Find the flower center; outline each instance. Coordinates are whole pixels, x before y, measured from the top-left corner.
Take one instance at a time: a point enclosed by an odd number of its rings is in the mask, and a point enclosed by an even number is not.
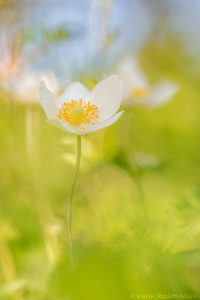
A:
[[[148,95],[149,93],[149,92],[148,88],[142,87],[137,87],[133,89],[132,93],[134,97],[142,98]]]
[[[99,115],[98,113],[99,111],[97,106],[93,104],[89,101],[84,101],[81,99],[79,100],[72,100],[69,102],[64,102],[60,108],[57,116],[59,120],[64,121],[75,127],[77,126],[82,128],[82,129],[86,128],[90,124],[94,125],[99,119]]]

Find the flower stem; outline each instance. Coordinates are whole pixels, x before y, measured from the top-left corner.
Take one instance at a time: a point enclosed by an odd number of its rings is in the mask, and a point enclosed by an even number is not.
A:
[[[77,135],[77,150],[76,161],[76,165],[74,177],[72,185],[71,190],[68,197],[67,216],[67,234],[69,245],[69,249],[70,259],[72,256],[72,249],[73,243],[71,223],[72,217],[72,202],[75,189],[79,171],[80,164],[81,158],[81,136],[79,135]]]

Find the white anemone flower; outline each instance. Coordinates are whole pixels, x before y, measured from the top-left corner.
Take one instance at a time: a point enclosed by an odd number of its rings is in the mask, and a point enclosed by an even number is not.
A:
[[[101,129],[110,126],[119,119],[123,112],[117,112],[121,105],[123,92],[123,83],[118,76],[114,75],[98,83],[91,92],[82,84],[78,81],[67,86],[62,95],[55,97],[48,89],[44,81],[41,82],[40,95],[41,103],[49,121],[56,126],[60,127],[66,131],[77,135],[77,147],[76,164],[74,176],[71,189],[68,196],[67,215],[67,234],[69,246],[69,251],[70,261],[73,262],[73,257],[72,253],[73,247],[72,228],[71,224],[72,214],[72,201],[78,176],[81,158],[81,136]]]
[[[170,101],[175,94],[178,90],[178,85],[172,81],[167,79],[160,80],[160,81],[153,85],[150,84],[146,76],[141,69],[137,61],[133,58],[127,57],[119,64],[118,69],[118,73],[123,80],[125,85],[124,86],[124,102],[129,105],[133,105],[144,106],[150,108],[155,108],[163,105]]]
[[[110,126],[119,119],[123,112],[117,112],[121,105],[123,92],[123,83],[117,75],[113,75],[97,84],[91,92],[82,84],[78,81],[67,86],[62,95],[55,97],[48,89],[44,81],[41,82],[40,93],[41,104],[46,114],[49,121],[54,125],[76,135],[84,135],[101,129]]]

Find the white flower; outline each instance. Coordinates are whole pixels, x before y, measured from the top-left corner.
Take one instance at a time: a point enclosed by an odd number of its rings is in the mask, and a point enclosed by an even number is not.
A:
[[[139,152],[140,153],[136,153],[130,157],[130,162],[135,168],[142,169],[149,168],[154,169],[158,168],[161,164],[160,158],[156,156],[156,155]]]
[[[114,75],[98,83],[90,93],[85,86],[78,82],[73,83],[67,86],[63,94],[56,98],[47,88],[43,80],[41,84],[40,91],[40,97],[42,106],[50,122],[55,125],[73,134],[84,135],[109,126],[118,120],[123,112],[116,113],[120,106],[121,105],[123,89],[123,84],[118,76]]]
[[[124,83],[124,99],[125,103],[132,105],[146,106],[147,107],[152,108],[161,106],[169,101],[175,94],[178,90],[178,85],[175,83],[167,79],[163,79],[154,85],[150,85],[150,84],[147,78],[140,68],[136,60],[132,58],[128,57],[122,61],[119,65],[118,70],[119,76],[123,79]]]

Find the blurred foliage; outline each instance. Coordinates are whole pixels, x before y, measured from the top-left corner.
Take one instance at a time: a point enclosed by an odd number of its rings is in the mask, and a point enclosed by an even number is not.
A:
[[[19,1],[11,0],[0,0],[0,8],[10,8],[17,7],[19,5]]]
[[[57,42],[58,41],[68,38],[70,35],[70,33],[65,29],[61,27],[53,31],[44,30],[44,40],[49,43]]]
[[[1,201],[0,220],[0,299],[10,300],[55,299],[84,300],[113,299],[117,300],[136,299],[137,295],[178,294],[177,299],[182,299],[184,294],[200,300],[199,288],[200,274],[200,187],[199,166],[200,160],[199,107],[200,84],[197,69],[198,64],[184,53],[178,41],[168,39],[168,43],[160,43],[154,40],[148,41],[140,55],[141,64],[153,82],[165,75],[176,81],[182,87],[174,100],[164,107],[151,111],[140,108],[129,109],[117,123],[111,127],[83,138],[83,153],[79,181],[73,205],[74,253],[74,265],[70,267],[66,237],[66,203],[74,166],[76,140],[74,136],[67,135],[45,122],[45,117],[39,106],[24,107],[14,101],[14,95],[0,91],[0,197]],[[50,44],[68,37],[68,32],[61,27],[50,33],[44,31],[45,39]],[[96,83],[96,79],[83,74],[82,81],[91,87]],[[35,38],[31,31],[26,33],[24,39],[30,40]]]
[[[28,42],[36,40],[38,40],[40,36],[42,41],[43,40],[44,43],[50,43],[52,47],[52,43],[54,43],[69,38],[70,34],[70,32],[66,29],[62,27],[57,27],[56,29],[52,30],[48,30],[47,28],[43,28],[43,29],[39,31],[34,29],[35,28],[31,28],[23,30],[22,33],[23,40]]]
[[[83,138],[83,156],[79,184],[74,202],[73,221],[75,244],[75,264],[70,268],[67,251],[65,213],[67,193],[71,183],[75,151],[75,137],[66,135],[46,123],[44,116],[38,107],[31,107],[31,114],[34,125],[32,129],[32,153],[27,153],[26,142],[26,116],[28,108],[14,104],[1,104],[0,117],[1,146],[0,150],[1,172],[1,218],[0,259],[2,272],[0,276],[2,299],[126,299],[133,299],[137,293],[148,294],[164,293],[191,294],[198,300],[200,272],[200,225],[199,213],[200,207],[199,184],[199,133],[198,129],[199,87],[195,81],[189,81],[185,74],[177,67],[173,72],[173,77],[181,86],[180,92],[170,104],[154,111],[147,111],[139,108],[128,111],[118,123],[111,127],[95,134]],[[141,57],[142,62],[147,61],[147,54],[152,57],[153,67],[146,65],[146,70],[150,75],[156,67],[163,71],[162,60],[157,60],[159,51],[145,51]],[[156,52],[156,61],[152,56]],[[171,56],[164,56],[166,61]]]

